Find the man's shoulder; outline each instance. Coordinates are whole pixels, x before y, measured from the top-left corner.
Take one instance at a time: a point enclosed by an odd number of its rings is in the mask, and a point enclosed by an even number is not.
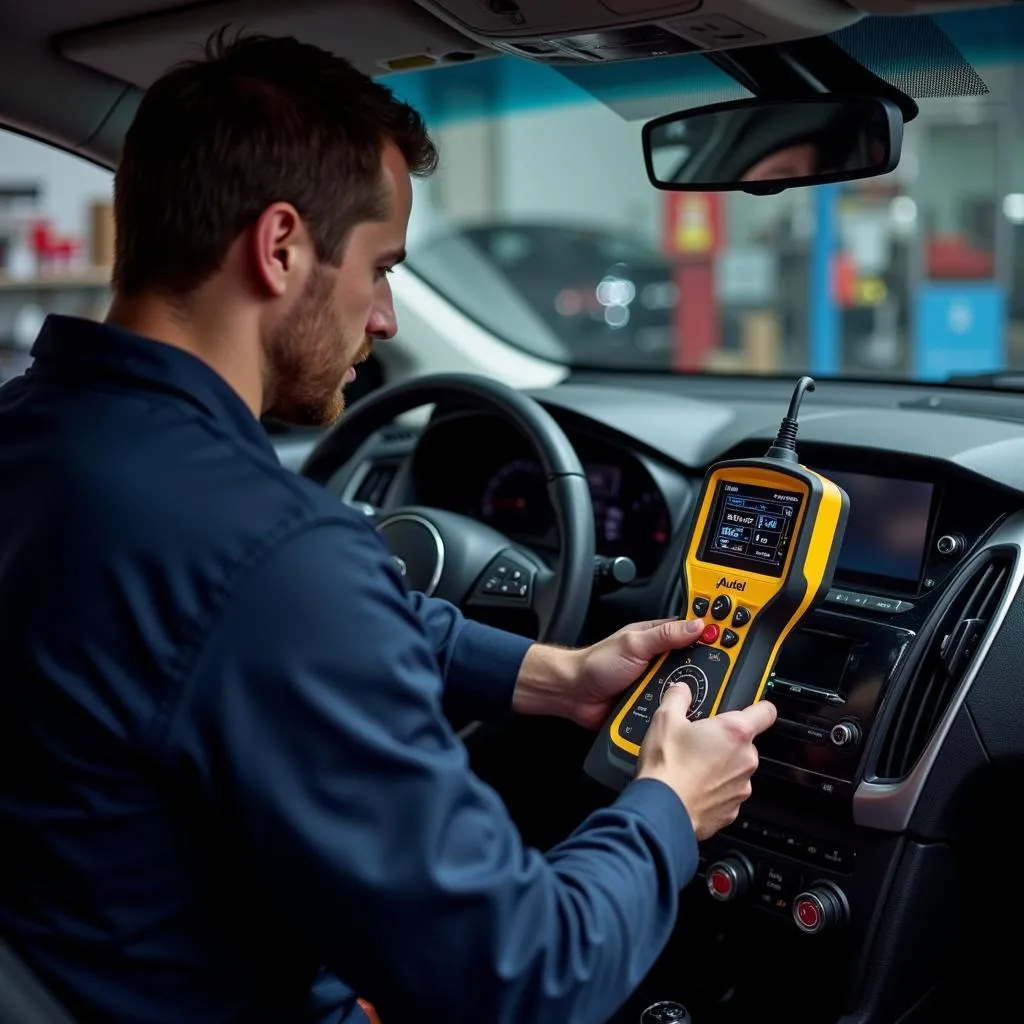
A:
[[[231,443],[207,448],[203,457],[177,456],[156,473],[135,481],[121,480],[113,493],[121,492],[114,504],[116,517],[147,524],[150,541],[187,556],[191,552],[202,555],[221,549],[224,560],[249,559],[259,548],[272,547],[296,532],[316,524],[333,524],[347,530],[373,530],[366,517],[314,482],[279,464],[271,455]]]
[[[99,456],[94,438],[86,445],[83,458],[71,449],[63,461],[67,516],[73,520],[78,549],[89,548],[125,565],[147,565],[161,576],[186,577],[221,591],[231,579],[297,533],[316,524],[334,524],[345,531],[374,532],[365,516],[343,503],[318,484],[281,465],[271,447],[245,443],[205,421],[180,416],[172,409],[162,413],[164,422],[141,426],[135,437],[121,437],[106,457]]]

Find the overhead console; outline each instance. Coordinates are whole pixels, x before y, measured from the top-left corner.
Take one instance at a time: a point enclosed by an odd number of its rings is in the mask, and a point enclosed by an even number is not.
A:
[[[832,33],[855,22],[863,16],[842,0],[558,0],[557,4],[548,0],[416,0],[420,5],[465,34],[496,49],[545,63],[558,64],[596,63],[697,52],[705,52],[789,41]]]

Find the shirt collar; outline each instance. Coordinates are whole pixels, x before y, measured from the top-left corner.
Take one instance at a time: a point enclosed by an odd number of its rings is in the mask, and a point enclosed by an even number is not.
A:
[[[239,396],[221,376],[195,356],[176,347],[114,326],[83,318],[51,314],[46,319],[31,352],[35,362],[29,373],[67,370],[73,368],[134,383],[139,387],[174,393],[205,412],[231,433],[276,455],[265,430]]]

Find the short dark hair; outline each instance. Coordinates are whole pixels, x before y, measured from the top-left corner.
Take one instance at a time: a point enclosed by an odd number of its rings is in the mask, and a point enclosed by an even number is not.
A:
[[[310,231],[320,260],[339,264],[349,232],[356,224],[385,216],[381,155],[388,141],[398,146],[414,176],[428,176],[437,166],[437,152],[420,115],[380,83],[369,78],[344,59],[296,39],[237,35],[230,41],[224,28],[208,40],[202,58],[175,66],[153,84],[143,97],[125,141],[114,184],[116,232],[114,286],[127,297],[151,290],[182,297],[195,290],[221,265],[231,244],[275,201],[292,203]]]

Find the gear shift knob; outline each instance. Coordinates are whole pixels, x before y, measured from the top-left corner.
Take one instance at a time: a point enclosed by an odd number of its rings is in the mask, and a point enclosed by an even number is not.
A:
[[[653,1004],[644,1011],[640,1019],[640,1024],[692,1024],[692,1018],[688,1011],[682,1004],[672,1001],[661,1001]]]

